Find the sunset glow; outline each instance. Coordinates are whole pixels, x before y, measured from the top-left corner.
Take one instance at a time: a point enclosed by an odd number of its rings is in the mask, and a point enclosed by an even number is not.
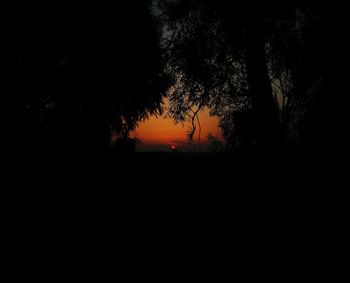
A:
[[[158,117],[153,116],[149,119],[140,123],[138,128],[134,131],[133,136],[141,140],[141,143],[137,149],[141,151],[156,150],[167,150],[172,149],[187,150],[191,148],[187,141],[187,132],[190,127],[190,123],[180,124],[175,124],[173,120],[169,118],[165,118],[160,116]],[[206,143],[207,137],[210,133],[215,136],[218,134],[218,119],[210,116],[208,110],[204,110],[199,115],[202,128],[201,137],[201,141],[203,145]],[[198,140],[198,130],[195,136],[195,140]],[[164,106],[168,106],[166,102]]]

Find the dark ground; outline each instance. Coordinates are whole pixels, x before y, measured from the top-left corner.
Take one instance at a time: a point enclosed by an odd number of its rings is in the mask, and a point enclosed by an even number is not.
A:
[[[319,254],[325,249],[319,249],[321,239],[330,235],[334,238],[345,237],[349,215],[348,178],[347,167],[339,163],[330,163],[332,159],[321,156],[291,156],[282,158],[262,156],[246,156],[219,154],[188,154],[146,153],[125,156],[101,155],[88,156],[52,157],[29,159],[13,159],[2,169],[1,203],[2,227],[6,227],[6,235],[20,243],[25,239],[31,239],[31,235],[38,241],[43,243],[53,237],[59,247],[67,241],[89,253],[89,244],[84,241],[89,239],[109,250],[111,243],[122,246],[126,243],[148,247],[148,239],[160,243],[166,240],[167,254],[183,244],[190,246],[197,245],[203,237],[215,236],[216,240],[212,244],[221,246],[220,239],[225,238],[226,243],[231,242],[238,246],[245,242],[251,249],[255,245],[269,249],[268,242],[294,249],[298,240],[308,247],[312,245]],[[282,243],[286,238],[288,242]]]
[[[108,154],[74,155],[47,155],[43,157],[36,156],[12,157],[10,161],[3,161],[3,192],[24,198],[45,199],[45,195],[52,201],[56,200],[85,199],[92,201],[98,200],[108,204],[134,202],[160,204],[172,202],[232,203],[245,197],[247,201],[268,202],[275,200],[279,203],[297,201],[311,201],[318,198],[327,199],[327,194],[335,196],[347,190],[348,174],[345,157],[321,155],[299,154],[279,156],[263,155],[246,155],[219,153],[215,154],[167,153],[139,153],[127,155]]]

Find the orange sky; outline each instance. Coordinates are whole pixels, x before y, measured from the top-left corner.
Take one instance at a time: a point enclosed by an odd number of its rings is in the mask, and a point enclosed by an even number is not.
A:
[[[139,124],[139,127],[134,131],[133,136],[134,136],[141,140],[141,144],[138,146],[138,150],[142,151],[165,150],[170,150],[172,145],[176,145],[179,150],[187,150],[191,148],[187,143],[187,130],[189,129],[190,123],[181,124],[175,125],[172,119],[161,117],[151,117],[151,118]],[[201,136],[202,144],[205,144],[208,134],[217,135],[218,131],[218,119],[209,116],[208,110],[205,110],[199,114],[202,127],[202,132]],[[198,135],[196,133],[196,140],[198,139]],[[167,103],[165,103],[165,107],[167,107]]]

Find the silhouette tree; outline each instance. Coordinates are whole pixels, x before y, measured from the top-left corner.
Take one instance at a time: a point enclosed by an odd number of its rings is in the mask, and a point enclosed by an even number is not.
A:
[[[166,62],[166,72],[173,79],[168,92],[171,104],[170,114],[177,120],[184,120],[195,109],[207,106],[211,109],[211,114],[219,116],[224,135],[232,146],[239,144],[241,148],[255,148],[272,151],[282,148],[286,137],[290,141],[302,144],[311,138],[321,141],[323,136],[334,135],[326,132],[315,134],[317,128],[324,129],[335,126],[328,120],[326,101],[332,101],[335,113],[337,101],[334,96],[324,95],[336,92],[340,93],[344,86],[338,80],[345,75],[344,61],[346,46],[343,35],[348,33],[348,21],[344,14],[344,1],[325,1],[321,4],[315,1],[261,1],[257,3],[250,1],[205,1],[197,0],[187,1],[178,0],[174,1],[159,1],[160,16],[165,27],[164,46]],[[319,114],[315,116],[316,107]]]
[[[162,11],[161,16],[167,30],[164,42],[167,61],[167,71],[173,79],[173,83],[170,89],[171,115],[176,119],[184,119],[184,114],[195,106],[201,108],[208,105],[212,110],[212,114],[221,115],[238,111],[249,111],[254,122],[252,131],[259,147],[265,150],[273,150],[281,145],[282,139],[279,115],[276,103],[273,97],[266,56],[264,32],[264,18],[268,10],[265,4],[256,4],[256,9],[251,9],[251,1],[195,1],[180,1],[160,1],[159,6]]]
[[[132,149],[136,143],[128,138],[129,133],[144,117],[161,112],[161,91],[166,85],[170,103],[170,116],[177,121],[188,119],[193,122],[193,128],[189,133],[190,140],[201,126],[196,123],[198,113],[207,106],[213,115],[219,116],[224,135],[232,147],[275,151],[283,147],[285,137],[292,144],[308,149],[346,148],[348,143],[346,132],[349,116],[347,112],[349,100],[346,94],[348,46],[345,39],[350,29],[344,1],[278,1],[270,0],[257,3],[251,1],[177,0],[141,1],[120,2],[117,7],[87,4],[83,6],[50,6],[9,9],[7,15],[1,16],[0,89],[0,124],[2,131],[1,148],[13,147],[28,150],[35,148],[60,149],[88,149],[109,147],[111,140],[116,142],[116,146]],[[159,41],[162,33],[163,67]],[[156,15],[160,23],[157,29],[152,13]],[[159,76],[162,69],[167,78]]]
[[[161,111],[160,77],[161,63],[159,40],[159,34],[151,14],[149,0],[118,3],[117,7],[87,4],[83,6],[76,6],[41,7],[40,13],[26,13],[17,8],[10,21],[18,24],[9,30],[2,25],[3,43],[0,61],[1,98],[0,103],[1,127],[4,134],[1,142],[4,147],[25,148],[44,148],[57,150],[107,148],[110,144],[112,135],[128,141],[128,135],[141,119]]]
[[[346,87],[345,83],[347,54],[348,45],[345,40],[344,35],[349,33],[349,23],[346,15],[344,15],[345,1],[325,1],[321,3],[316,1],[298,1],[287,6],[278,6],[278,12],[271,17],[269,25],[269,58],[272,76],[275,80],[275,90],[283,94],[283,99],[281,99],[282,113],[281,117],[289,142],[293,144],[308,150],[331,150],[331,148],[344,148],[339,143],[343,144],[347,140],[343,137],[348,119],[345,109],[349,102],[346,95]],[[338,101],[342,101],[341,106]]]

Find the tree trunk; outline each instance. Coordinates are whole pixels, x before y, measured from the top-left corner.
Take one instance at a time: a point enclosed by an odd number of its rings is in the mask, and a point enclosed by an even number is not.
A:
[[[279,114],[278,106],[274,99],[270,80],[268,72],[264,34],[263,23],[262,17],[247,12],[245,19],[245,37],[246,59],[246,68],[249,92],[252,99],[254,128],[253,130],[258,147],[263,151],[271,151],[275,152],[281,148],[283,139]]]

